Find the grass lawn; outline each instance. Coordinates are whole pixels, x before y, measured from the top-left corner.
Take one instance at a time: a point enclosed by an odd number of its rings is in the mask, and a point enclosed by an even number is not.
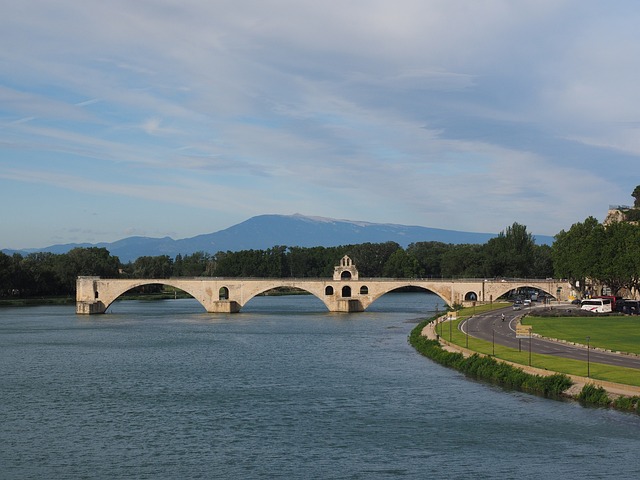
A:
[[[550,355],[543,355],[533,353],[529,354],[527,338],[521,341],[521,350],[509,348],[469,336],[468,339],[458,328],[459,323],[473,314],[473,308],[467,308],[459,311],[457,319],[452,322],[451,335],[452,342],[462,347],[466,347],[468,340],[468,348],[474,351],[523,365],[529,365],[551,371],[581,376],[587,376],[587,362],[567,359]],[[631,385],[640,386],[640,371],[633,369],[606,365],[590,362],[589,370],[591,378]],[[537,320],[551,320],[557,323],[561,318],[526,317],[524,324],[531,324],[528,320],[534,320],[534,332],[555,338],[563,338],[555,334],[549,335],[537,331]],[[449,340],[449,326],[446,322],[438,326],[438,331],[444,340]],[[640,318],[635,322],[636,330],[640,328]],[[577,335],[584,339],[586,335],[582,337],[582,332],[578,331]],[[506,305],[494,305],[493,308],[499,308]],[[586,320],[581,318],[572,318],[570,320]],[[480,306],[476,310],[476,314],[480,313]],[[587,320],[599,320],[601,323],[603,319],[592,319]],[[639,340],[634,342],[637,348]],[[625,320],[625,316],[618,319]],[[595,338],[592,333],[591,339]]]
[[[640,354],[640,317],[634,316],[588,317],[543,317],[527,316],[522,319],[522,325],[532,325],[533,332],[546,337],[560,339],[583,344],[587,343],[586,336],[590,337],[589,346],[617,351]]]

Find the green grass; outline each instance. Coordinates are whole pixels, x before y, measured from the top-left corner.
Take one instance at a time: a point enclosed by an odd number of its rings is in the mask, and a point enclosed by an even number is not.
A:
[[[587,362],[574,360],[548,355],[537,354],[532,352],[529,358],[528,339],[521,339],[521,351],[471,337],[458,330],[459,323],[473,314],[472,308],[467,308],[459,311],[457,320],[454,320],[451,326],[451,342],[462,347],[467,347],[471,350],[522,365],[529,365],[551,371],[580,376],[587,376]],[[611,366],[590,362],[589,371],[591,378],[636,386],[640,386],[640,373],[635,369]],[[447,321],[437,326],[437,333],[441,335],[443,339],[449,340],[449,326]],[[539,320],[560,320],[535,318],[536,323]],[[535,317],[526,317],[532,321]],[[539,333],[536,328],[534,325],[534,332]],[[481,313],[476,309],[476,314]]]
[[[586,336],[590,337],[589,343],[591,347],[595,347],[617,351],[640,354],[640,317],[624,316],[596,317],[545,317],[525,316],[522,321],[522,325],[532,325],[533,332],[545,337],[565,340],[582,344],[587,344]]]

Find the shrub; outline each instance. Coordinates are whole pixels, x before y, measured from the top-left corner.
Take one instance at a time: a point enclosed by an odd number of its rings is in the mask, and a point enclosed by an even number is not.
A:
[[[611,405],[611,400],[608,395],[606,391],[603,387],[598,387],[593,384],[586,384],[578,395],[577,398],[580,402],[586,405],[603,407]]]
[[[634,412],[640,413],[640,397],[637,396],[631,397],[622,396],[624,397],[619,397],[613,400],[613,404],[614,408],[621,410]]]
[[[421,354],[445,366],[453,368],[471,377],[510,388],[546,396],[558,396],[572,385],[570,378],[562,374],[556,374],[549,376],[532,375],[525,372],[521,369],[502,362],[498,362],[494,358],[474,354],[466,358],[460,353],[454,353],[443,350],[438,341],[428,339],[420,334],[428,321],[424,321],[417,325],[412,331],[409,337],[409,343]]]

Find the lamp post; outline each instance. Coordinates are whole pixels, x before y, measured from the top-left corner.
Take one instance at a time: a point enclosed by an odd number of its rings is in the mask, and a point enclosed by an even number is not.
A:
[[[529,358],[528,363],[530,367],[531,365],[531,353],[532,349],[531,345],[532,341],[532,331],[530,327],[529,334]]]
[[[494,358],[495,356],[495,330],[492,329],[492,351]]]
[[[590,336],[588,336],[586,337],[587,345],[587,378],[590,378],[590,357],[589,353],[590,347]]]
[[[469,346],[468,344],[469,342],[469,322],[470,318],[468,318],[465,322],[465,330],[466,344],[466,348],[470,347]]]

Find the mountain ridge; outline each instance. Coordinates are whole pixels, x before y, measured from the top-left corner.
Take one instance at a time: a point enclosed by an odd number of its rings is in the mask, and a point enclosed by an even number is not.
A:
[[[18,250],[2,249],[4,254],[46,252],[61,254],[78,247],[94,247],[107,248],[112,255],[119,257],[122,262],[132,261],[141,256],[167,255],[174,258],[177,254],[188,255],[201,251],[212,254],[222,251],[263,250],[279,245],[291,247],[331,247],[350,244],[395,242],[405,248],[411,243],[433,241],[437,241],[450,244],[483,244],[498,234],[455,231],[436,228],[385,223],[377,223],[308,216],[296,213],[292,215],[266,214],[252,217],[240,223],[216,232],[175,240],[167,236],[160,238],[137,236],[127,237],[113,242],[57,244],[42,248]],[[533,235],[537,243],[548,244],[553,243],[553,237]]]

